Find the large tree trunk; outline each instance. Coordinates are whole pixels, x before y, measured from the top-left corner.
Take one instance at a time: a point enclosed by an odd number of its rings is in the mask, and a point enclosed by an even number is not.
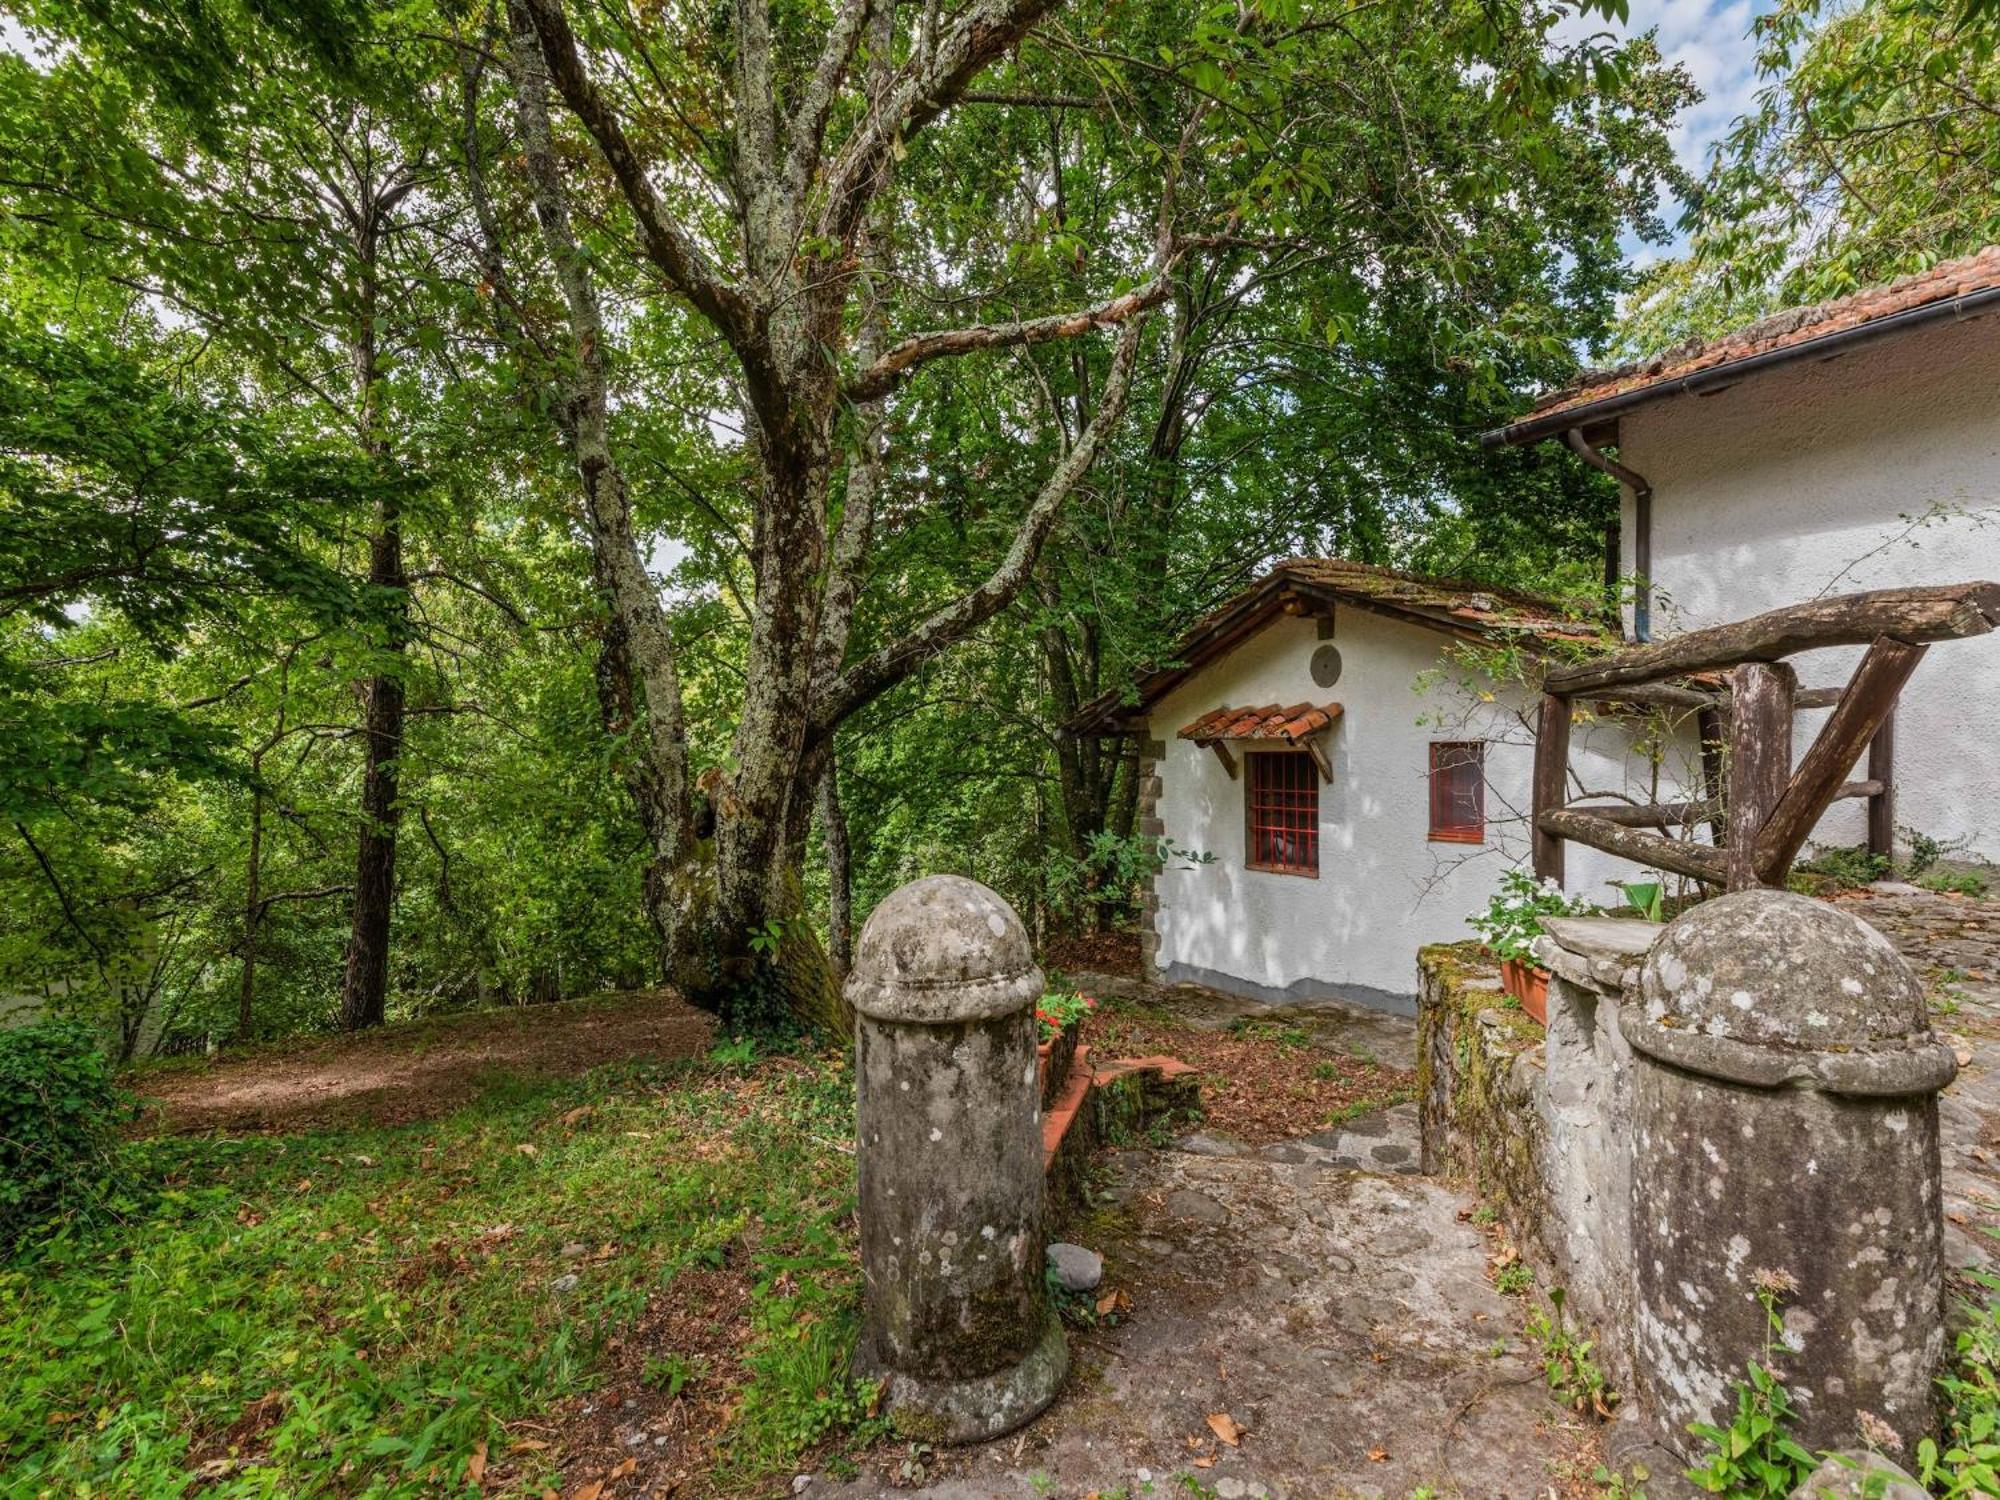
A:
[[[509,60],[527,171],[542,239],[565,296],[574,369],[563,394],[559,422],[578,471],[595,581],[606,602],[607,616],[596,675],[601,715],[613,735],[640,727],[624,769],[651,851],[645,886],[646,909],[660,939],[663,970],[668,980],[695,996],[708,981],[699,937],[709,900],[694,858],[694,831],[681,697],[672,636],[634,531],[626,475],[613,450],[608,423],[608,387],[603,320],[595,283],[575,237],[548,116],[546,70],[532,27],[518,5],[510,8]]]
[[[727,188],[742,264],[721,269],[710,244],[681,223],[679,184],[668,197],[625,129],[616,100],[598,87],[561,0],[510,0],[517,76],[538,216],[569,301],[578,361],[590,381],[604,341],[581,259],[569,237],[561,176],[549,143],[542,81],[552,82],[591,138],[632,214],[640,250],[667,286],[720,335],[739,364],[746,429],[760,471],[750,549],[755,585],[732,770],[706,786],[714,839],[661,862],[683,916],[700,917],[708,975],[683,981],[690,998],[734,1018],[778,993],[799,1017],[845,1031],[847,1013],[824,948],[804,916],[799,876],[813,803],[835,732],[854,712],[1005,609],[1025,585],[1063,505],[1103,448],[1123,409],[1146,313],[1164,297],[1171,264],[1171,191],[1162,192],[1153,280],[1079,312],[913,335],[841,381],[847,305],[856,285],[870,282],[861,235],[908,137],[931,121],[1042,18],[1047,0],[984,0],[935,32],[918,56],[897,62],[892,6],[859,3],[836,6],[816,64],[793,92],[774,53],[768,6],[734,8]],[[883,400],[922,364],[971,352],[1069,339],[1112,325],[1121,330],[1094,415],[1079,428],[1023,515],[1007,552],[986,580],[856,661],[846,659],[846,634],[871,542],[868,462],[847,464],[846,508],[829,538],[836,413]],[[614,611],[645,599],[626,619],[656,742],[668,731],[656,675],[672,657],[641,636],[648,619],[665,642],[662,616],[616,529],[623,480],[579,420],[577,445],[597,547],[609,575]],[[822,150],[853,60],[863,51],[869,60],[868,105],[832,152]]]
[[[398,824],[400,816],[398,790],[405,703],[403,671],[409,628],[399,503],[392,495],[378,501],[376,530],[370,539],[369,584],[375,597],[386,602],[382,649],[388,656],[365,683],[363,735],[365,757],[352,919],[340,1004],[340,1025],[350,1031],[380,1025],[385,1015]],[[356,386],[357,438],[362,451],[379,460],[387,453],[381,430],[376,336],[378,220],[372,202],[356,227],[356,251],[362,274],[360,309],[351,351]]]
[[[398,826],[400,818],[399,771],[405,701],[400,666],[375,673],[365,685],[364,728],[365,759],[352,920],[341,999],[340,1025],[350,1031],[382,1024],[385,1014]],[[380,527],[371,541],[370,585],[380,589],[399,590],[404,587],[400,527],[393,502],[381,507]],[[393,604],[386,648],[400,659],[404,652],[408,627],[404,605]]]
[[[260,907],[262,841],[264,811],[264,795],[260,787],[253,790],[246,869],[246,882],[237,1024],[237,1040],[246,1042],[253,1034],[258,948],[262,913]],[[261,758],[259,754],[252,762],[253,775],[261,776]]]

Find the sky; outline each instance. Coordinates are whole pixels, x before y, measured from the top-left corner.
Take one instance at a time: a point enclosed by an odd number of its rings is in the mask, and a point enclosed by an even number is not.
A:
[[[1661,51],[1666,60],[1683,64],[1705,96],[1702,102],[1684,112],[1671,137],[1679,161],[1698,177],[1706,168],[1712,146],[1726,135],[1733,121],[1751,109],[1759,84],[1749,32],[1753,17],[1768,6],[1753,0],[1632,0],[1628,22],[1607,24],[1595,15],[1586,21],[1573,18],[1560,30],[1572,38],[1608,29],[1621,34],[1637,35],[1656,27]],[[1675,252],[1681,246],[1653,247],[1633,240],[1626,241],[1626,252],[1641,266]],[[1664,218],[1671,229],[1680,214],[1679,204],[1662,205]]]

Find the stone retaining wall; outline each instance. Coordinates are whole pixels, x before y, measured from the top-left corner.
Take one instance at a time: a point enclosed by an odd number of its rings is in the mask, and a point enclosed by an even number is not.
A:
[[[1423,1172],[1470,1179],[1517,1243],[1536,1240],[1547,1209],[1542,1188],[1546,1147],[1535,1102],[1542,1061],[1539,1030],[1501,991],[1497,967],[1472,943],[1430,946],[1420,951],[1417,1057]]]
[[[1425,1171],[1468,1177],[1519,1248],[1567,1293],[1574,1316],[1597,1328],[1623,1327],[1631,1312],[1629,1107],[1630,1051],[1617,1027],[1621,987],[1654,930],[1648,923],[1563,922],[1568,948],[1550,942],[1549,1024],[1545,1033],[1501,993],[1496,967],[1474,943],[1425,948],[1419,955],[1419,1078]],[[1616,1381],[1629,1374],[1621,1339],[1600,1343],[1600,1361]]]

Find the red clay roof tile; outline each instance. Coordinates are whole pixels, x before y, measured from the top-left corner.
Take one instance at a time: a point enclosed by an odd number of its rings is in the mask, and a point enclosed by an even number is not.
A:
[[[1647,360],[1589,372],[1543,400],[1509,425],[1516,426],[1653,385],[1668,386],[1689,376],[1856,327],[1929,304],[2000,286],[2000,244],[1906,277],[1816,305],[1785,310],[1724,336],[1708,341],[1692,341]]]

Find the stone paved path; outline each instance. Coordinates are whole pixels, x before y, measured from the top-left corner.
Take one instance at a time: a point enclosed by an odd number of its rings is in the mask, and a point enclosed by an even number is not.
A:
[[[1497,1294],[1486,1277],[1488,1244],[1469,1220],[1470,1198],[1419,1176],[1417,1106],[1406,1103],[1291,1141],[1253,1147],[1212,1129],[1192,1131],[1169,1149],[1112,1153],[1106,1202],[1070,1234],[1105,1254],[1107,1288],[1127,1291],[1134,1306],[1124,1322],[1071,1336],[1076,1369],[1058,1406],[1022,1434],[944,1458],[939,1475],[916,1491],[935,1500],[1203,1496],[1315,1500],[1409,1496],[1428,1484],[1439,1500],[1537,1500],[1548,1492],[1550,1457],[1575,1450],[1578,1432],[1548,1398],[1520,1333],[1521,1304]],[[1244,1015],[1304,1028],[1316,1045],[1412,1066],[1415,1023],[1330,999],[1274,1008],[1186,985],[1162,988],[1091,976],[1091,991],[1139,998],[1198,1028],[1222,1030]],[[800,1494],[860,1500],[912,1493],[871,1475],[842,1485],[818,1478]],[[1225,1413],[1249,1431],[1237,1448],[1218,1441],[1206,1420]]]
[[[1487,1243],[1466,1217],[1471,1199],[1415,1172],[1416,1106],[1403,1105],[1300,1139],[1254,1148],[1214,1131],[1195,1131],[1168,1149],[1114,1154],[1109,1202],[1073,1235],[1105,1253],[1108,1287],[1129,1291],[1134,1308],[1125,1322],[1072,1337],[1076,1367],[1059,1405],[1020,1435],[942,1458],[931,1481],[914,1490],[873,1474],[841,1485],[818,1477],[798,1494],[864,1500],[916,1493],[934,1500],[1059,1500],[1269,1496],[1276,1500],[1404,1500],[1428,1487],[1441,1500],[1541,1500],[1584,1434],[1547,1396],[1520,1328],[1522,1305],[1497,1294],[1485,1275]],[[1963,1071],[1942,1101],[1949,1264],[2000,1264],[2000,1159],[2000,904],[1886,884],[1839,898],[1888,934],[1935,987],[1939,1025],[1958,1045]],[[1243,1014],[1305,1026],[1317,1044],[1410,1066],[1414,1023],[1329,1000],[1273,1009],[1196,988],[1101,979],[1097,992],[1130,993],[1195,1025],[1221,1029]],[[1225,1412],[1248,1431],[1237,1448],[1216,1441],[1205,1419]]]
[[[1105,1496],[1268,1496],[1283,1500],[1410,1496],[1429,1484],[1439,1497],[1528,1500],[1548,1492],[1547,1458],[1571,1444],[1519,1334],[1520,1305],[1496,1293],[1485,1276],[1486,1241],[1464,1217],[1468,1200],[1436,1182],[1332,1168],[1319,1161],[1167,1150],[1118,1153],[1109,1201],[1077,1234],[1106,1255],[1106,1287],[1128,1291],[1134,1311],[1125,1323],[1072,1337],[1076,1367],[1058,1407],[1022,1434],[950,1459],[950,1474],[921,1492],[945,1500]],[[802,1492],[811,1496],[880,1497],[895,1493],[876,1479],[837,1485],[820,1480]],[[1224,1413],[1248,1430],[1238,1447],[1218,1442],[1206,1420]]]

